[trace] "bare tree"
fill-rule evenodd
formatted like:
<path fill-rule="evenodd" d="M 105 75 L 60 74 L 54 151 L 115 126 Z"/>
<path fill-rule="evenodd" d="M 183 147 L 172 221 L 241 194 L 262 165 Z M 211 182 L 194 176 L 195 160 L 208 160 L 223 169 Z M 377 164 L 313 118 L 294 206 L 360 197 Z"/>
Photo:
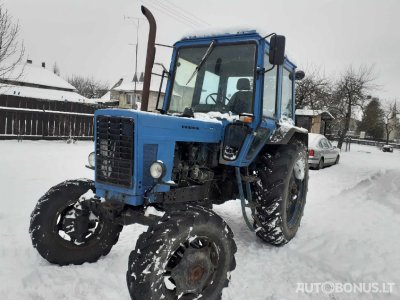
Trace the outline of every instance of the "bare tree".
<path fill-rule="evenodd" d="M 14 20 L 5 8 L 0 4 L 0 78 L 7 79 L 5 77 L 9 76 L 11 71 L 22 61 L 24 54 L 25 50 L 24 49 L 23 43 L 18 41 L 18 36 L 20 28 L 18 22 Z M 17 77 L 21 74 L 14 74 L 14 77 Z"/>
<path fill-rule="evenodd" d="M 306 72 L 306 77 L 302 80 L 297 82 L 296 87 L 296 107 L 302 109 L 323 109 L 326 105 L 327 101 L 329 100 L 332 88 L 332 83 L 325 75 L 321 75 L 320 69 L 313 68 Z"/>
<path fill-rule="evenodd" d="M 351 65 L 336 83 L 332 95 L 329 105 L 330 112 L 335 113 L 336 121 L 340 123 L 340 128 L 338 146 L 341 150 L 342 145 L 350 126 L 351 121 L 354 116 L 357 109 L 364 110 L 365 105 L 367 104 L 370 98 L 368 94 L 372 90 L 376 88 L 374 84 L 373 67 L 362 66 L 356 71 Z"/>
<path fill-rule="evenodd" d="M 98 81 L 91 77 L 86 77 L 77 75 L 73 75 L 67 79 L 68 82 L 76 88 L 79 94 L 88 98 L 99 98 L 103 96 L 108 90 L 108 84 L 100 81 Z"/>
<path fill-rule="evenodd" d="M 395 100 L 394 103 L 387 105 L 384 109 L 384 124 L 386 140 L 386 144 L 390 143 L 389 142 L 390 135 L 393 131 L 398 130 L 400 130 L 400 126 L 399 121 L 397 117 L 398 114 L 396 102 Z"/>

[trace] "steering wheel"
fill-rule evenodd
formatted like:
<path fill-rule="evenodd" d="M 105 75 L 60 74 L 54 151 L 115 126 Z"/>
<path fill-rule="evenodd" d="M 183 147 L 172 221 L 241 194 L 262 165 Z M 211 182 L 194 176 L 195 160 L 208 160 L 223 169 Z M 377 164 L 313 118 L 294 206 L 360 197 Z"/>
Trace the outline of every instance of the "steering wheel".
<path fill-rule="evenodd" d="M 205 100 L 205 104 L 208 104 L 208 100 L 209 98 L 215 103 L 213 104 L 217 104 L 216 98 L 213 98 L 218 96 L 218 93 L 212 93 L 208 95 L 207 96 Z M 229 104 L 230 100 L 228 97 L 224 96 L 225 100 L 229 101 L 228 102 L 227 105 Z M 224 104 L 225 106 L 225 103 Z"/>

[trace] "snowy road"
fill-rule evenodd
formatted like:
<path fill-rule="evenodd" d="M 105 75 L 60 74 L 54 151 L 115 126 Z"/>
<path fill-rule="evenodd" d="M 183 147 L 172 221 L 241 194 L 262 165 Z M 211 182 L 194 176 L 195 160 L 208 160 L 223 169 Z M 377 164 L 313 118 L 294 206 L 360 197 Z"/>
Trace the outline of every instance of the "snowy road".
<path fill-rule="evenodd" d="M 309 194 L 301 227 L 296 238 L 282 248 L 271 247 L 260 242 L 246 227 L 242 219 L 238 201 L 231 201 L 214 209 L 227 220 L 233 230 L 238 248 L 236 269 L 232 274 L 232 281 L 228 289 L 224 290 L 224 299 L 244 299 L 248 300 L 285 299 L 400 299 L 400 152 L 384 153 L 372 147 L 354 145 L 351 153 L 342 153 L 341 164 L 318 171 L 310 171 Z M 129 252 L 134 248 L 135 240 L 146 227 L 134 226 L 125 228 L 118 243 L 108 256 L 96 263 L 77 266 L 60 267 L 51 265 L 42 259 L 32 247 L 28 231 L 30 214 L 38 198 L 52 186 L 66 179 L 92 176 L 92 172 L 84 167 L 87 155 L 93 146 L 90 142 L 79 142 L 75 145 L 62 142 L 32 142 L 0 141 L 0 299 L 129 299 L 125 281 L 125 274 Z M 352 293 L 336 293 L 329 296 L 322 293 L 296 293 L 297 283 L 316 283 L 325 281 L 358 283 L 383 282 L 396 283 L 392 294 Z"/>

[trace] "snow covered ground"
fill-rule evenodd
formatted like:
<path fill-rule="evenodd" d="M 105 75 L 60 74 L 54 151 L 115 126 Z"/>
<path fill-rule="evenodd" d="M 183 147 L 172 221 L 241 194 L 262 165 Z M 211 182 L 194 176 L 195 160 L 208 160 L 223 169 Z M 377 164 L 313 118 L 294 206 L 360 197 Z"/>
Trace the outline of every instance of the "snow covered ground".
<path fill-rule="evenodd" d="M 238 248 L 236 269 L 232 274 L 230 287 L 224 290 L 223 299 L 246 299 L 250 300 L 283 299 L 400 299 L 400 151 L 384 153 L 373 147 L 353 145 L 351 153 L 342 153 L 341 164 L 318 171 L 310 171 L 309 193 L 301 227 L 295 239 L 284 247 L 276 248 L 263 244 L 246 227 L 241 215 L 239 202 L 231 201 L 215 208 L 227 221 L 233 230 Z M 67 144 L 63 142 L 33 141 L 0 141 L 0 299 L 129 299 L 125 278 L 128 256 L 138 236 L 146 227 L 137 225 L 125 228 L 118 243 L 107 257 L 94 264 L 60 267 L 49 264 L 33 249 L 28 232 L 30 214 L 38 198 L 52 186 L 66 179 L 93 176 L 92 172 L 85 168 L 87 154 L 91 151 L 92 143 L 82 142 Z M 321 293 L 296 293 L 297 283 L 322 283 L 327 281 L 346 283 L 360 283 L 381 282 L 396 283 L 392 294 L 350 293 L 337 293 L 328 295 Z"/>

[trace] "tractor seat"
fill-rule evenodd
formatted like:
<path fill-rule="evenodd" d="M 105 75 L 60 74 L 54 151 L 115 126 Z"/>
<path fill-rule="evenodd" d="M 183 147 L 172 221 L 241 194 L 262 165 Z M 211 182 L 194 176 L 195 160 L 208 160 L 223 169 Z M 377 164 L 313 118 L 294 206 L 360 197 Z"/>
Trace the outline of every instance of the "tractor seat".
<path fill-rule="evenodd" d="M 240 78 L 237 82 L 237 88 L 238 92 L 234 93 L 230 100 L 229 106 L 229 110 L 236 114 L 247 113 L 251 113 L 252 107 L 253 92 L 250 87 L 250 80 L 247 78 Z"/>

